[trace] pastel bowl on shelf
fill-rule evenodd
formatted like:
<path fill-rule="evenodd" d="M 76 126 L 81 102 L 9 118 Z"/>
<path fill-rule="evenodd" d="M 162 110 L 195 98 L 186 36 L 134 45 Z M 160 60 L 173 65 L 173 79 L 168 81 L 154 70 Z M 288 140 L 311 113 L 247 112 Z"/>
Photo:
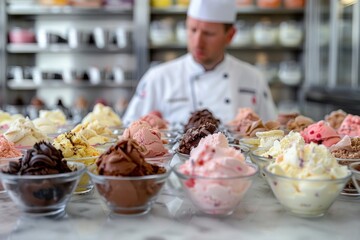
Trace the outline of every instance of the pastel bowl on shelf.
<path fill-rule="evenodd" d="M 0 165 L 5 165 L 9 164 L 9 162 L 13 161 L 17 161 L 23 156 L 17 156 L 19 157 L 5 158 L 0 158 Z M 1 194 L 6 192 L 3 186 L 1 180 L 0 182 L 0 194 Z"/>
<path fill-rule="evenodd" d="M 258 167 L 254 164 L 250 163 L 246 163 L 248 167 L 252 168 L 252 171 L 249 171 L 249 174 L 243 176 L 223 177 L 208 177 L 184 174 L 180 170 L 181 163 L 174 166 L 173 170 L 180 181 L 183 189 L 188 197 L 196 208 L 202 212 L 211 215 L 224 216 L 231 215 L 236 209 L 241 202 L 246 193 L 252 184 L 254 178 L 258 172 Z"/>
<path fill-rule="evenodd" d="M 0 178 L 9 196 L 15 203 L 26 215 L 33 216 L 48 216 L 60 214 L 65 211 L 65 207 L 71 196 L 81 176 L 86 170 L 85 165 L 81 163 L 68 162 L 67 164 L 72 171 L 67 173 L 44 175 L 15 175 L 2 172 L 7 170 L 9 166 L 8 164 L 2 165 L 0 167 Z"/>
<path fill-rule="evenodd" d="M 354 183 L 353 179 L 350 179 L 346 184 L 342 192 L 341 191 L 341 196 L 343 197 L 356 198 L 360 198 L 360 192 L 358 192 L 354 184 Z M 351 163 L 360 163 L 360 159 L 348 159 L 336 158 L 338 162 L 340 165 L 344 165 L 349 167 Z"/>
<path fill-rule="evenodd" d="M 94 187 L 94 185 L 91 180 L 89 175 L 86 171 L 81 177 L 78 183 L 74 192 L 74 194 L 85 194 L 91 192 Z M 91 157 L 73 158 L 64 158 L 66 161 L 71 162 L 81 163 L 85 165 L 86 168 L 88 168 L 95 165 L 95 163 L 99 156 L 89 156 Z"/>
<path fill-rule="evenodd" d="M 266 166 L 264 169 L 266 179 L 277 199 L 283 207 L 286 210 L 293 215 L 300 217 L 311 218 L 324 216 L 341 192 L 351 176 L 350 170 L 345 177 L 337 179 L 306 179 L 294 178 L 271 173 Z"/>
<path fill-rule="evenodd" d="M 354 162 L 349 165 L 349 168 L 353 175 L 352 178 L 354 185 L 357 190 L 357 191 L 360 195 L 360 162 Z"/>
<path fill-rule="evenodd" d="M 99 175 L 95 166 L 92 166 L 88 171 L 102 200 L 113 214 L 124 215 L 142 215 L 146 214 L 150 211 L 170 173 L 170 169 L 165 166 L 166 172 L 161 174 L 148 175 L 144 176 L 131 176 L 127 177 L 119 176 L 115 176 Z"/>

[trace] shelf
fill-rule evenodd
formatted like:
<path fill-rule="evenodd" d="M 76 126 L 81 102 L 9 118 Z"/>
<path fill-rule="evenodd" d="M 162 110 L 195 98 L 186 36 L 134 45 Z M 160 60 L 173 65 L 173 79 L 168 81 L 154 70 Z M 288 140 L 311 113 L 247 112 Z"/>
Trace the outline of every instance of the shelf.
<path fill-rule="evenodd" d="M 8 15 L 104 15 L 133 14 L 132 7 L 113 7 L 91 8 L 80 7 L 64 6 L 54 7 L 30 5 L 24 6 L 19 5 L 15 6 L 11 5 L 7 8 Z"/>
<path fill-rule="evenodd" d="M 93 84 L 85 82 L 86 83 L 77 83 L 69 84 L 65 83 L 61 80 L 54 80 L 50 79 L 44 80 L 43 81 L 42 85 L 36 84 L 31 80 L 27 79 L 21 81 L 21 83 L 10 80 L 8 82 L 8 87 L 13 90 L 36 90 L 42 88 L 60 88 L 58 87 L 67 88 L 132 88 L 136 86 L 136 82 L 133 80 L 125 80 L 125 82 L 121 84 L 114 83 L 110 82 L 106 82 L 99 84 Z"/>
<path fill-rule="evenodd" d="M 77 52 L 100 53 L 131 53 L 131 48 L 129 47 L 122 49 L 119 48 L 115 45 L 110 45 L 104 48 L 98 48 L 94 46 L 83 46 L 76 48 L 71 48 L 66 44 L 50 44 L 48 47 L 44 48 L 40 47 L 35 43 L 33 44 L 8 44 L 7 47 L 7 51 L 10 53 L 30 53 L 53 52 Z"/>
<path fill-rule="evenodd" d="M 300 46 L 296 47 L 292 47 L 278 46 L 280 45 L 274 46 L 234 46 L 230 45 L 227 49 L 232 50 L 236 50 L 245 51 L 249 50 L 250 51 L 261 51 L 259 50 L 266 51 L 302 51 L 304 47 Z M 186 50 L 187 46 L 183 44 L 175 43 L 171 43 L 173 44 L 159 45 L 151 45 L 150 48 L 152 50 L 161 50 L 165 51 L 170 50 Z"/>
<path fill-rule="evenodd" d="M 304 10 L 303 8 L 295 9 L 287 9 L 283 8 L 269 9 L 253 7 L 248 7 L 244 8 L 240 8 L 237 10 L 238 14 L 260 14 L 258 15 L 265 14 L 279 14 L 283 15 L 292 14 L 304 14 Z M 185 7 L 173 6 L 174 7 L 162 8 L 151 8 L 151 14 L 161 14 L 165 15 L 170 14 L 186 14 L 187 12 L 187 8 Z"/>

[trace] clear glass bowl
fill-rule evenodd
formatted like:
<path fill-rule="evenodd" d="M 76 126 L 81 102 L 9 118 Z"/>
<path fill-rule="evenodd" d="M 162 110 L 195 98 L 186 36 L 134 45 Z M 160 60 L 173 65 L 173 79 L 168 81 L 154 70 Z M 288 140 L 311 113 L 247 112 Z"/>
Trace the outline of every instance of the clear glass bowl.
<path fill-rule="evenodd" d="M 23 156 L 18 156 L 20 157 L 6 158 L 0 158 L 0 166 L 5 164 L 9 164 L 9 162 L 13 161 L 17 161 Z M 6 192 L 3 186 L 1 180 L 0 182 L 0 194 L 4 193 Z"/>
<path fill-rule="evenodd" d="M 170 173 L 170 169 L 166 168 L 167 171 L 163 174 L 159 174 L 135 177 L 110 176 L 98 175 L 95 165 L 94 167 L 89 168 L 89 173 L 93 182 L 94 182 L 97 190 L 103 201 L 112 213 L 122 215 L 143 215 L 148 213 L 151 209 L 166 180 Z"/>
<path fill-rule="evenodd" d="M 49 216 L 58 214 L 64 212 L 66 205 L 70 198 L 81 176 L 86 170 L 85 165 L 81 163 L 69 162 L 67 163 L 69 167 L 74 172 L 67 173 L 44 175 L 13 175 L 4 173 L 0 171 L 0 178 L 9 196 L 15 203 L 25 214 L 33 216 Z M 4 170 L 8 168 L 8 164 L 0 166 L 0 170 Z"/>
<path fill-rule="evenodd" d="M 360 162 L 354 162 L 349 165 L 349 168 L 353 174 L 352 178 L 354 185 L 357 190 L 357 191 L 360 195 Z"/>
<path fill-rule="evenodd" d="M 74 192 L 76 194 L 84 194 L 88 193 L 94 188 L 94 184 L 92 182 L 90 177 L 86 171 L 81 177 L 76 188 Z M 82 163 L 88 168 L 94 165 L 99 156 L 90 156 L 92 157 L 74 158 L 64 158 L 66 161 L 71 162 L 77 162 Z"/>
<path fill-rule="evenodd" d="M 359 198 L 360 196 L 360 192 L 358 192 L 356 188 L 352 179 L 350 179 L 346 184 L 341 194 L 344 197 L 355 198 Z M 360 159 L 348 159 L 336 158 L 339 164 L 341 165 L 348 166 L 353 163 L 360 162 Z"/>
<path fill-rule="evenodd" d="M 165 167 L 170 166 L 171 161 L 175 153 L 169 152 L 168 153 L 162 156 L 152 157 L 145 157 L 145 161 L 151 164 L 159 165 L 160 166 Z"/>
<path fill-rule="evenodd" d="M 245 176 L 227 177 L 218 178 L 214 177 L 205 177 L 193 175 L 186 175 L 179 171 L 180 164 L 175 165 L 173 169 L 181 183 L 182 187 L 195 207 L 204 213 L 212 215 L 225 216 L 230 215 L 234 212 L 249 188 L 250 188 L 254 178 L 258 172 L 258 168 L 255 164 L 249 163 L 245 163 L 255 170 L 250 174 Z"/>
<path fill-rule="evenodd" d="M 190 154 L 187 154 L 181 153 L 177 150 L 175 151 L 177 156 L 178 156 L 181 161 L 185 161 L 189 159 L 190 158 Z"/>
<path fill-rule="evenodd" d="M 266 157 L 259 155 L 265 152 L 264 149 L 256 149 L 258 150 L 250 151 L 249 154 L 248 154 L 252 162 L 256 164 L 259 168 L 260 170 L 261 176 L 265 177 L 265 174 L 263 170 L 266 167 L 276 159 L 274 158 Z"/>
<path fill-rule="evenodd" d="M 288 212 L 296 216 L 309 218 L 316 217 L 320 217 L 326 214 L 327 211 L 339 195 L 342 190 L 349 179 L 351 175 L 350 170 L 346 177 L 339 179 L 300 179 L 277 175 L 270 172 L 266 167 L 264 170 L 266 179 L 277 199 Z"/>

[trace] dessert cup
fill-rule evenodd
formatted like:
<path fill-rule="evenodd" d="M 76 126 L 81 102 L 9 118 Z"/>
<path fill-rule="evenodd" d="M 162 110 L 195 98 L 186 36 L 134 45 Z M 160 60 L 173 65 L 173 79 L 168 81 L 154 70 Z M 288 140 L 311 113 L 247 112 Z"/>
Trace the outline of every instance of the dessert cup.
<path fill-rule="evenodd" d="M 17 161 L 23 156 L 18 156 L 20 157 L 6 158 L 0 158 L 0 165 L 9 164 L 9 162 L 13 161 Z M 7 193 L 6 192 L 3 186 L 1 180 L 0 183 L 0 197 L 3 194 Z"/>

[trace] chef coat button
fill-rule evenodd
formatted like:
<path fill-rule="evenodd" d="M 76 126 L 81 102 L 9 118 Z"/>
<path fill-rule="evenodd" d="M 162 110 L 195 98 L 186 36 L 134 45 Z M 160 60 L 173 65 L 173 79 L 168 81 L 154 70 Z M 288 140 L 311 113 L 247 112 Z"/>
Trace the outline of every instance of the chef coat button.
<path fill-rule="evenodd" d="M 195 80 L 199 80 L 199 76 L 195 76 Z"/>
<path fill-rule="evenodd" d="M 267 92 L 264 92 L 264 97 L 267 98 L 268 96 Z"/>
<path fill-rule="evenodd" d="M 226 104 L 230 104 L 231 100 L 228 98 L 226 98 L 225 101 Z"/>
<path fill-rule="evenodd" d="M 200 100 L 198 103 L 199 106 L 202 106 L 203 104 Z"/>
<path fill-rule="evenodd" d="M 223 78 L 228 78 L 228 74 L 226 73 L 224 73 Z"/>

